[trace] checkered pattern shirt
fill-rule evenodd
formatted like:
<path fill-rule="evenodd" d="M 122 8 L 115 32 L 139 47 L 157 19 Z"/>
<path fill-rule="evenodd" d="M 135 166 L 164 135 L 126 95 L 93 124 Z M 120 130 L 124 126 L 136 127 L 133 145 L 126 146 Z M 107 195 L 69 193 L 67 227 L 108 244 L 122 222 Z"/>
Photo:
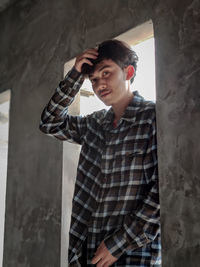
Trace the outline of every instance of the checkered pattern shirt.
<path fill-rule="evenodd" d="M 144 100 L 135 90 L 133 99 L 126 109 L 124 114 L 119 121 L 116 127 L 113 127 L 114 115 L 113 109 L 98 111 L 86 116 L 73 116 L 68 114 L 68 106 L 72 103 L 84 80 L 84 76 L 72 68 L 58 86 L 49 102 L 44 109 L 41 117 L 40 128 L 44 133 L 54 136 L 59 139 L 77 143 L 82 145 L 78 167 L 74 193 L 70 230 L 69 253 L 69 266 L 81 266 L 80 259 L 82 252 L 82 245 L 87 236 L 87 258 L 88 266 L 92 266 L 91 261 L 97 248 L 103 240 L 110 253 L 119 259 L 112 266 L 126 267 L 131 266 L 160 266 L 161 262 L 159 203 L 157 159 L 155 103 Z"/>

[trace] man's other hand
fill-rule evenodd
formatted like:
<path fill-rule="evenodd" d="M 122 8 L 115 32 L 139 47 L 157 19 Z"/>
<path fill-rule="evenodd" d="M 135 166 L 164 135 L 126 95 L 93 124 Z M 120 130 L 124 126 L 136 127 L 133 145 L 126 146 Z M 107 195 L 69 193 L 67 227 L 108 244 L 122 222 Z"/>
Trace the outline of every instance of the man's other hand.
<path fill-rule="evenodd" d="M 107 248 L 104 243 L 104 241 L 102 241 L 97 250 L 93 259 L 92 260 L 92 264 L 96 264 L 97 267 L 108 267 L 112 265 L 112 264 L 118 260 L 116 257 L 112 256 L 112 255 Z"/>

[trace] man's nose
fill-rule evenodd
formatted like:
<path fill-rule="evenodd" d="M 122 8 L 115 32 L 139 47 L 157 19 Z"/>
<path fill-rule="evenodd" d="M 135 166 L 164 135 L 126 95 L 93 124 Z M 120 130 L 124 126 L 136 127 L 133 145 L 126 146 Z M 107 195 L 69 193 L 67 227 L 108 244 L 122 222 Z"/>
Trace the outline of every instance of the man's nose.
<path fill-rule="evenodd" d="M 98 89 L 98 91 L 102 91 L 102 90 L 106 89 L 106 85 L 105 80 L 99 80 Z"/>

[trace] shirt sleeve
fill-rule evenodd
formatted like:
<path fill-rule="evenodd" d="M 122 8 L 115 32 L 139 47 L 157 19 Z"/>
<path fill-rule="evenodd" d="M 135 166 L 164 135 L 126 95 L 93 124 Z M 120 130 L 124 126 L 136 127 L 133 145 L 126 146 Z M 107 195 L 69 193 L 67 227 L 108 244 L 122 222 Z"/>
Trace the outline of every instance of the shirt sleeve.
<path fill-rule="evenodd" d="M 156 126 L 153 122 L 152 126 L 147 149 L 144 160 L 143 169 L 146 178 L 148 182 L 148 187 L 149 189 L 143 202 L 139 209 L 135 213 L 131 214 L 126 214 L 124 222 L 123 227 L 119 229 L 112 235 L 106 238 L 104 242 L 106 246 L 112 255 L 118 258 L 127 250 L 133 250 L 141 247 L 154 240 L 157 236 L 159 232 L 160 228 L 160 216 L 159 193 L 158 176 L 157 157 Z"/>
<path fill-rule="evenodd" d="M 84 81 L 84 76 L 80 73 L 73 67 L 67 74 L 63 80 L 59 84 L 50 100 L 44 109 L 42 113 L 39 127 L 41 131 L 48 135 L 52 135 L 61 140 L 66 140 L 77 143 L 81 144 L 81 138 L 84 134 L 86 130 L 86 118 L 79 116 L 73 116 L 68 114 L 68 107 L 73 101 L 80 88 Z"/>

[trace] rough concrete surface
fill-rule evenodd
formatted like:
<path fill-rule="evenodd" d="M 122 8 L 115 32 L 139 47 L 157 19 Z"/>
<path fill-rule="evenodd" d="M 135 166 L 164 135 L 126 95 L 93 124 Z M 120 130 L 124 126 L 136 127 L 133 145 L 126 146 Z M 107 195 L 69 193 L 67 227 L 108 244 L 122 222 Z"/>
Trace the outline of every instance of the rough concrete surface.
<path fill-rule="evenodd" d="M 78 54 L 84 49 L 92 46 L 97 42 L 114 37 L 152 18 L 154 26 L 156 67 L 158 138 L 159 149 L 158 153 L 159 161 L 161 212 L 162 233 L 163 267 L 191 267 L 199 265 L 200 257 L 200 204 L 200 166 L 199 162 L 200 150 L 199 138 L 200 134 L 200 93 L 199 89 L 200 61 L 200 0 L 170 0 L 166 1 L 152 0 L 124 0 L 96 1 L 66 0 L 54 1 L 22 0 L 16 2 L 0 14 L 0 92 L 12 88 L 11 100 L 8 163 L 4 257 L 3 267 L 58 267 L 60 263 L 60 233 L 61 211 L 62 173 L 62 143 L 39 132 L 38 127 L 41 111 L 63 75 L 64 63 Z"/>

